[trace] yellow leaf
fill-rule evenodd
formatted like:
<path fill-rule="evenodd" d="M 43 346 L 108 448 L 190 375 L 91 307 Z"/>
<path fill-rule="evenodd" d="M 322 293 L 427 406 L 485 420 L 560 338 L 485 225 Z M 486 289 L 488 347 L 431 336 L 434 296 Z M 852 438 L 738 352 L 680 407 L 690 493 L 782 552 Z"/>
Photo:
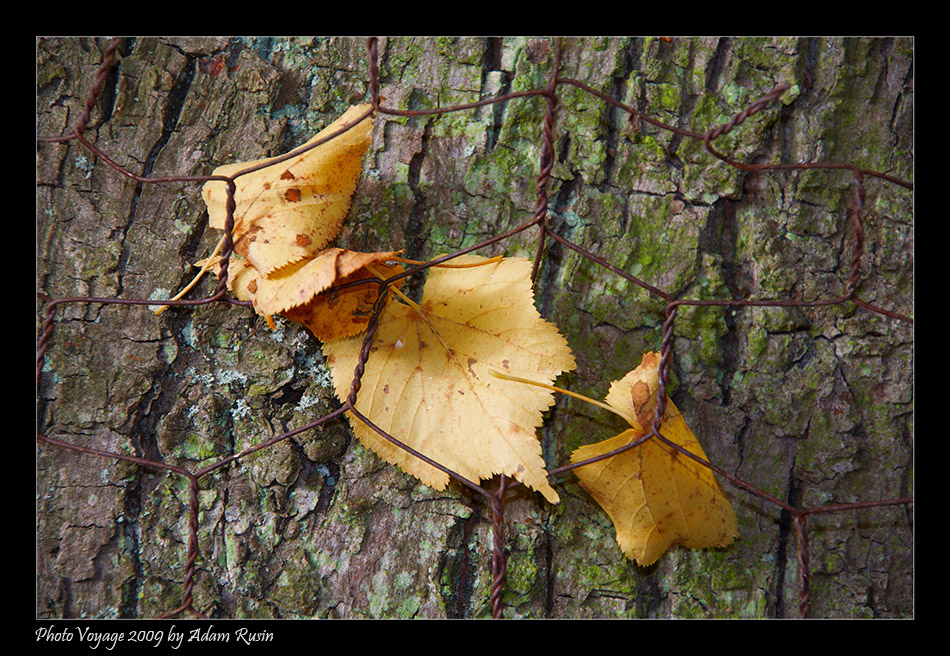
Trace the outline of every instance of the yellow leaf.
<path fill-rule="evenodd" d="M 615 526 L 618 542 L 624 554 L 645 566 L 654 563 L 670 546 L 679 545 L 693 548 L 722 547 L 731 543 L 737 535 L 736 519 L 731 505 L 710 469 L 671 448 L 655 438 L 613 457 L 577 468 L 575 472 L 582 486 L 607 512 Z M 660 353 L 645 353 L 641 365 L 622 379 L 613 383 L 606 398 L 607 404 L 627 416 L 632 428 L 603 442 L 578 448 L 570 459 L 576 463 L 613 451 L 646 435 L 652 423 L 655 408 Z M 659 431 L 664 437 L 705 461 L 707 457 L 673 402 L 667 397 L 666 414 Z"/>
<path fill-rule="evenodd" d="M 266 276 L 279 269 L 316 254 L 338 235 L 349 208 L 362 168 L 362 157 L 370 142 L 373 119 L 367 118 L 337 137 L 287 161 L 236 178 L 234 248 L 262 275 Z M 201 193 L 209 209 L 209 226 L 224 230 L 227 194 L 225 182 L 212 181 L 205 184 Z M 306 143 L 320 140 L 355 122 L 369 110 L 369 105 L 353 106 L 336 121 Z M 277 158 L 265 158 L 250 162 L 230 164 L 215 169 L 214 175 L 231 176 L 247 168 L 272 161 Z"/>
<path fill-rule="evenodd" d="M 365 329 L 380 291 L 375 283 L 338 290 L 330 288 L 369 278 L 388 278 L 405 270 L 399 265 L 387 264 L 387 260 L 400 259 L 397 252 L 364 253 L 338 248 L 331 248 L 266 276 L 262 276 L 245 260 L 232 256 L 228 270 L 228 288 L 238 300 L 252 301 L 258 314 L 266 318 L 278 314 L 308 327 L 319 340 L 325 341 L 353 335 Z M 210 262 L 211 258 L 194 263 L 202 268 Z M 213 259 L 217 273 L 217 258 Z"/>
<path fill-rule="evenodd" d="M 393 437 L 474 482 L 500 474 L 511 476 L 557 503 L 559 497 L 548 482 L 537 432 L 543 413 L 553 402 L 552 392 L 493 378 L 488 371 L 495 369 L 550 382 L 576 365 L 566 341 L 554 325 L 543 319 L 534 306 L 529 261 L 513 257 L 491 262 L 476 256 L 462 256 L 455 263 L 489 263 L 473 268 L 430 268 L 420 304 L 391 299 L 381 315 L 356 401 L 357 410 Z M 365 446 L 435 489 L 445 489 L 449 476 L 384 439 L 354 416 L 349 417 L 353 430 Z M 347 399 L 363 337 L 354 337 L 323 345 L 340 400 Z"/>
<path fill-rule="evenodd" d="M 270 275 L 259 281 L 254 300 L 255 306 L 260 314 L 267 315 L 282 313 L 289 309 L 303 306 L 311 302 L 317 295 L 352 275 L 354 280 L 372 277 L 365 267 L 375 263 L 380 264 L 397 256 L 399 252 L 385 252 L 363 253 L 340 248 L 329 248 L 319 253 L 314 257 L 303 260 Z"/>
<path fill-rule="evenodd" d="M 288 319 L 306 325 L 316 337 L 324 342 L 354 335 L 365 330 L 380 292 L 377 284 L 369 284 L 342 289 L 329 288 L 373 277 L 384 279 L 402 272 L 403 267 L 385 262 L 397 256 L 396 252 L 363 253 L 340 249 L 328 249 L 289 276 L 277 276 L 263 280 L 255 300 L 255 306 L 263 315 L 280 313 Z"/>

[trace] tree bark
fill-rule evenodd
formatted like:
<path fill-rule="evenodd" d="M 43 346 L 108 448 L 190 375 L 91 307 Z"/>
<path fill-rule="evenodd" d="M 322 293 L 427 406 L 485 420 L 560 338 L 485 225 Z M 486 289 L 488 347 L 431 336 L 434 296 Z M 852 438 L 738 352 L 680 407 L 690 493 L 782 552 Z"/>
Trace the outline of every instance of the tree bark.
<path fill-rule="evenodd" d="M 342 419 L 290 438 L 201 478 L 195 608 L 208 617 L 489 617 L 491 518 L 488 508 L 460 487 L 432 491 L 362 448 Z M 561 236 L 678 299 L 814 299 L 844 295 L 855 244 L 851 170 L 743 172 L 715 158 L 697 141 L 642 121 L 571 84 L 559 87 L 548 225 Z M 679 308 L 673 345 L 672 396 L 714 464 L 795 507 L 889 499 L 913 495 L 913 325 L 846 304 L 817 308 Z M 306 329 L 280 319 L 274 332 L 248 308 L 217 304 L 171 310 L 158 317 L 146 307 L 74 302 L 60 307 L 38 394 L 38 431 L 62 441 L 172 464 L 194 471 L 339 408 L 318 342 Z M 703 134 L 785 81 L 790 87 L 781 98 L 714 143 L 742 163 L 843 162 L 913 180 L 913 41 L 909 39 L 683 39 L 585 38 L 563 40 L 561 76 L 575 79 L 662 122 Z M 363 39 L 141 39 L 125 42 L 96 102 L 85 137 L 120 165 L 143 176 L 206 175 L 219 165 L 281 154 L 302 143 L 348 108 L 370 98 L 366 43 Z M 799 594 L 796 531 L 781 508 L 722 480 L 738 515 L 740 536 L 731 547 L 712 550 L 673 549 L 648 569 L 624 560 L 607 517 L 568 473 L 555 479 L 560 505 L 524 492 L 506 504 L 507 579 L 503 600 L 509 617 L 797 617 Z M 451 113 L 408 118 L 380 114 L 340 246 L 357 250 L 404 250 L 409 258 L 427 259 L 474 244 L 530 220 L 535 210 L 545 99 L 533 96 Z M 155 617 L 183 603 L 189 517 L 187 478 L 37 442 L 37 617 Z M 53 297 L 169 298 L 193 276 L 192 262 L 208 255 L 221 233 L 209 229 L 198 183 L 145 184 L 123 177 L 75 141 L 37 146 L 37 290 Z M 567 337 L 579 365 L 557 384 L 598 399 L 662 339 L 664 301 L 548 238 L 536 287 L 537 308 Z M 911 504 L 809 516 L 811 617 L 908 617 L 913 615 L 913 512 Z M 547 85 L 556 45 L 550 38 L 392 38 L 379 40 L 379 74 L 384 106 L 400 109 L 444 107 Z M 913 316 L 913 192 L 889 182 L 868 177 L 858 297 L 886 310 Z M 108 42 L 56 37 L 37 42 L 37 130 L 40 135 L 67 135 L 79 114 Z M 619 432 L 609 416 L 560 397 L 539 433 L 550 468 L 568 462 L 572 449 Z M 532 229 L 478 252 L 534 258 L 538 233 Z M 210 295 L 215 280 L 206 279 L 190 298 Z"/>

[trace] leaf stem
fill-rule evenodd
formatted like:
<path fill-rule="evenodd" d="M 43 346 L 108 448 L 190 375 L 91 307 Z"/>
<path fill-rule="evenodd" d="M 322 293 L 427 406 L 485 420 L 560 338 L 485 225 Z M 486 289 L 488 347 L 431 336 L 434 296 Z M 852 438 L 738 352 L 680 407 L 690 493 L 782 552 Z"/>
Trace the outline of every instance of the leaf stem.
<path fill-rule="evenodd" d="M 388 285 L 389 289 L 393 294 L 397 295 L 405 302 L 422 315 L 422 308 L 402 292 L 395 285 Z M 365 268 L 373 275 L 383 280 L 387 279 L 387 274 L 381 270 L 372 262 L 367 264 Z M 402 258 L 394 258 L 399 261 L 403 261 Z M 409 260 L 404 260 L 407 262 L 412 262 Z"/>
<path fill-rule="evenodd" d="M 557 392 L 584 401 L 613 413 L 624 419 L 630 426 L 636 430 L 642 430 L 641 423 L 623 411 L 610 405 L 571 391 L 551 385 L 499 372 L 491 368 L 488 373 L 497 378 L 527 384 Z"/>
<path fill-rule="evenodd" d="M 502 261 L 504 257 L 500 255 L 477 262 L 458 264 L 441 263 L 433 266 L 443 268 L 470 268 L 482 266 Z M 426 264 L 426 262 L 399 257 L 393 257 L 392 260 L 407 264 L 418 265 Z"/>
<path fill-rule="evenodd" d="M 503 256 L 496 256 L 479 262 L 460 264 L 452 264 L 442 263 L 434 266 L 445 268 L 471 268 L 499 262 L 503 260 Z M 403 293 L 396 286 L 390 286 L 390 290 L 399 297 L 422 316 L 425 317 L 425 314 L 420 306 Z M 418 265 L 426 264 L 425 262 L 399 257 L 393 257 L 392 260 L 407 264 Z M 371 262 L 366 268 L 378 277 L 385 278 Z"/>
<path fill-rule="evenodd" d="M 177 301 L 190 291 L 207 271 L 212 267 L 215 262 L 214 259 L 219 253 L 224 242 L 224 236 L 219 241 L 211 255 L 207 258 L 206 262 L 190 283 L 175 296 L 171 300 Z M 164 305 L 154 311 L 155 316 L 159 316 L 170 306 Z"/>

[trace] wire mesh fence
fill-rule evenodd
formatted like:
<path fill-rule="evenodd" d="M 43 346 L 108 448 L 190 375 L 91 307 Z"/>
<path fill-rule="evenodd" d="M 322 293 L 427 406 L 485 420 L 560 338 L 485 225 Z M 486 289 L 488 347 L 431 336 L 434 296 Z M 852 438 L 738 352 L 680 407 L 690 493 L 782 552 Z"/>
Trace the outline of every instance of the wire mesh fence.
<path fill-rule="evenodd" d="M 47 40 L 38 46 L 38 616 L 554 616 L 906 616 L 912 614 L 912 106 L 912 44 L 900 39 L 806 40 L 644 39 Z M 648 349 L 663 353 L 660 399 L 668 391 L 691 421 L 740 516 L 740 540 L 723 551 L 672 550 L 658 565 L 642 569 L 622 559 L 608 521 L 574 483 L 567 455 L 610 422 L 561 398 L 540 433 L 551 477 L 563 491 L 561 505 L 548 507 L 511 480 L 464 481 L 442 493 L 428 489 L 361 449 L 342 420 L 356 401 L 335 399 L 319 344 L 302 329 L 282 320 L 273 331 L 213 282 L 158 318 L 150 311 L 193 275 L 190 264 L 211 250 L 197 190 L 216 165 L 286 152 L 356 101 L 375 109 L 374 141 L 340 244 L 403 250 L 414 260 L 471 251 L 532 258 L 537 306 L 564 331 L 580 365 L 560 380 L 596 399 Z M 428 266 L 409 268 L 407 285 L 420 285 Z"/>

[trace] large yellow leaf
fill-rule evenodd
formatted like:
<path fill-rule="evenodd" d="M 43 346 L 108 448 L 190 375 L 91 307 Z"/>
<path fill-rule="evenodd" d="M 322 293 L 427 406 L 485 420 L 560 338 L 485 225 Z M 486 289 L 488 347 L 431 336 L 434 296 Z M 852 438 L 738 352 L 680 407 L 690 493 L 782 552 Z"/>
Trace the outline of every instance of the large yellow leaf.
<path fill-rule="evenodd" d="M 475 483 L 501 473 L 513 477 L 556 503 L 559 497 L 548 482 L 537 432 L 543 413 L 554 401 L 550 391 L 501 380 L 488 374 L 493 369 L 548 382 L 575 366 L 569 347 L 554 325 L 544 320 L 535 308 L 530 278 L 531 262 L 518 258 L 508 258 L 471 268 L 430 268 L 420 305 L 391 299 L 381 315 L 357 398 L 356 409 L 390 435 Z M 435 489 L 445 489 L 449 476 L 385 440 L 354 416 L 349 417 L 354 431 L 365 446 Z M 323 345 L 340 400 L 347 399 L 363 338 L 358 336 Z M 472 264 L 487 261 L 477 256 L 463 256 L 453 261 Z"/>
<path fill-rule="evenodd" d="M 710 469 L 671 448 L 654 437 L 644 443 L 616 456 L 577 468 L 575 472 L 582 486 L 606 511 L 614 523 L 618 542 L 624 554 L 645 566 L 654 563 L 670 546 L 679 545 L 695 548 L 720 547 L 730 544 L 737 535 L 736 519 L 731 505 Z M 647 434 L 655 411 L 660 353 L 646 353 L 640 366 L 612 385 L 606 399 L 607 404 L 627 417 L 632 428 L 603 442 L 578 448 L 572 455 L 571 462 L 580 462 L 625 446 Z M 665 415 L 660 432 L 666 438 L 702 459 L 707 460 L 702 448 L 673 402 L 667 397 Z"/>
<path fill-rule="evenodd" d="M 300 155 L 275 165 L 236 178 L 234 247 L 263 277 L 283 267 L 313 256 L 337 236 L 349 209 L 351 196 L 355 190 L 362 167 L 362 157 L 370 141 L 373 120 L 367 118 L 337 137 Z M 209 226 L 223 230 L 226 216 L 226 182 L 212 181 L 205 184 L 202 194 L 209 211 Z M 359 105 L 351 108 L 307 143 L 313 143 L 353 123 L 369 110 L 369 105 Z M 265 158 L 253 161 L 226 165 L 215 169 L 214 175 L 231 176 L 245 169 L 277 159 Z"/>

